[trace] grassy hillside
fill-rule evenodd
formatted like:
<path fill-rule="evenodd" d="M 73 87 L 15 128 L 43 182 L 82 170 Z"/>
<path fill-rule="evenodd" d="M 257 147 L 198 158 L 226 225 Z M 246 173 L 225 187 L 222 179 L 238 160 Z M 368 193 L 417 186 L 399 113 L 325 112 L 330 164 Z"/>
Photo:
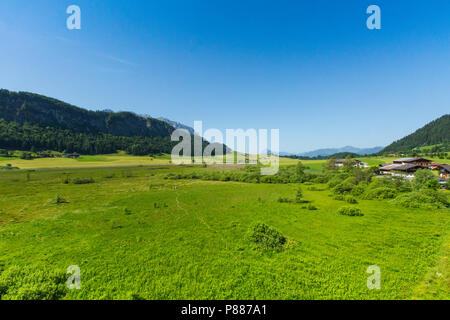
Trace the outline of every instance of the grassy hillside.
<path fill-rule="evenodd" d="M 321 184 L 303 186 L 304 198 L 318 208 L 312 211 L 299 204 L 277 202 L 278 197 L 294 197 L 299 184 L 261 184 L 192 180 L 164 180 L 168 173 L 182 173 L 218 170 L 214 168 L 192 167 L 152 166 L 152 167 L 60 169 L 0 172 L 0 253 L 0 294 L 3 298 L 118 299 L 369 299 L 450 298 L 448 252 L 450 242 L 449 209 L 406 209 L 381 200 L 359 200 L 358 206 L 365 215 L 361 217 L 352 217 L 336 214 L 344 203 L 329 196 L 331 191 Z M 248 240 L 249 229 L 256 223 L 264 223 L 280 231 L 288 240 L 281 251 L 267 251 L 254 247 Z M 81 267 L 81 290 L 68 290 L 65 286 L 66 270 L 71 264 Z M 381 290 L 368 290 L 366 269 L 370 264 L 381 267 Z M 64 183 L 67 177 L 71 180 L 93 178 L 95 182 L 87 184 Z M 104 161 L 103 157 L 90 160 Z"/>

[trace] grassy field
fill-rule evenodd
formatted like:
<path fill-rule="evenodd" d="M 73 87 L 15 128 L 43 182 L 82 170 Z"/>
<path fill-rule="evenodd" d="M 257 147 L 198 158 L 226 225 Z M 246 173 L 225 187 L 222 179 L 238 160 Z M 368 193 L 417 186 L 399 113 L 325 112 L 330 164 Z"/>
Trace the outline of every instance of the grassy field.
<path fill-rule="evenodd" d="M 171 160 L 170 155 L 163 155 L 151 157 L 147 156 L 134 156 L 121 153 L 118 154 L 91 156 L 84 155 L 77 159 L 63 158 L 45 158 L 29 160 L 23 160 L 18 157 L 7 158 L 5 157 L 0 157 L 0 166 L 4 166 L 8 164 L 21 169 L 61 168 L 84 168 L 93 167 L 146 166 L 170 164 Z M 360 160 L 367 163 L 372 166 L 375 165 L 391 163 L 396 158 L 390 157 L 361 157 Z M 305 166 L 309 167 L 311 172 L 320 172 L 326 163 L 326 160 L 301 160 Z M 279 157 L 279 166 L 294 165 L 299 161 L 295 159 Z M 430 159 L 434 162 L 450 164 L 450 160 L 446 159 Z"/>
<path fill-rule="evenodd" d="M 365 215 L 360 218 L 336 214 L 344 202 L 334 200 L 324 185 L 303 186 L 305 198 L 319 209 L 309 210 L 298 204 L 277 202 L 278 197 L 294 197 L 298 184 L 259 184 L 189 180 L 167 180 L 163 178 L 168 172 L 184 172 L 192 170 L 218 170 L 214 168 L 164 166 L 114 167 L 132 161 L 150 163 L 149 157 L 101 156 L 82 158 L 78 160 L 58 159 L 43 159 L 24 162 L 44 167 L 46 161 L 61 161 L 61 166 L 74 167 L 88 164 L 99 168 L 16 170 L 0 171 L 0 294 L 4 298 L 113 299 L 410 299 L 417 298 L 450 299 L 449 282 L 450 218 L 448 209 L 432 210 L 406 209 L 392 205 L 389 201 L 361 200 L 357 205 Z M 279 252 L 257 249 L 249 242 L 247 234 L 252 225 L 260 222 L 274 227 L 288 238 L 288 244 Z M 71 264 L 81 267 L 81 290 L 68 290 L 65 286 L 66 270 Z M 366 285 L 367 267 L 377 265 L 381 270 L 381 290 L 369 290 Z M 78 178 L 93 178 L 95 183 L 83 184 L 63 183 Z M 313 170 L 318 169 L 324 162 L 303 162 Z M 324 191 L 310 191 L 311 186 Z M 21 168 L 22 162 L 11 162 Z"/>

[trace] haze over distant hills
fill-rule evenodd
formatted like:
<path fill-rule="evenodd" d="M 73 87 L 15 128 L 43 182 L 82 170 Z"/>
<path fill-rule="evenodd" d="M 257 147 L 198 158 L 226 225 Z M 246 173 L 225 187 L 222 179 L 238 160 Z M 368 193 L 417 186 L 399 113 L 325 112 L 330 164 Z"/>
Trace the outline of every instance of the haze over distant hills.
<path fill-rule="evenodd" d="M 194 129 L 191 127 L 183 124 L 163 117 L 160 117 L 156 119 L 167 123 L 171 126 L 176 129 L 183 129 L 187 130 L 192 136 L 194 133 Z"/>
<path fill-rule="evenodd" d="M 296 154 L 288 153 L 284 152 L 280 152 L 280 156 L 290 156 L 294 155 L 304 157 L 310 157 L 312 158 L 322 156 L 329 156 L 340 153 L 351 153 L 361 155 L 365 155 L 377 153 L 383 149 L 383 147 L 363 148 L 359 148 L 351 146 L 347 146 L 340 148 L 329 148 L 319 149 L 307 152 Z"/>

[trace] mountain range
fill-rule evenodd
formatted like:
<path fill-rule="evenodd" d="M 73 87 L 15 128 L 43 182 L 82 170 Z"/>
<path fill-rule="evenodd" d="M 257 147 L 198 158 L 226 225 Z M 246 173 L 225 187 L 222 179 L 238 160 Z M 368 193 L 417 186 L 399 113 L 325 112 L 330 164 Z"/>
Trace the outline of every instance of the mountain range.
<path fill-rule="evenodd" d="M 344 153 L 350 153 L 360 155 L 367 155 L 377 153 L 381 151 L 384 147 L 363 148 L 359 148 L 351 146 L 346 146 L 341 148 L 329 148 L 319 149 L 307 152 L 296 154 L 289 153 L 285 152 L 280 152 L 279 156 L 291 156 L 308 157 L 312 158 L 324 156 L 331 156 L 335 154 Z"/>
<path fill-rule="evenodd" d="M 156 153 L 170 153 L 173 147 L 178 142 L 172 142 L 170 136 L 175 129 L 184 129 L 193 134 L 194 130 L 190 127 L 181 123 L 164 118 L 156 118 L 146 115 L 140 115 L 130 112 L 113 112 L 108 109 L 100 111 L 89 111 L 49 97 L 27 92 L 14 92 L 1 89 L 0 94 L 0 148 L 29 151 L 51 150 L 63 152 L 76 152 L 84 154 L 91 154 L 112 153 L 122 150 L 135 155 L 142 155 Z M 350 146 L 322 149 L 296 154 L 280 152 L 279 156 L 307 157 L 311 158 L 326 157 L 336 154 L 351 154 L 364 155 L 411 151 L 416 148 L 439 145 L 445 150 L 449 149 L 450 139 L 450 113 L 433 121 L 402 139 L 396 141 L 387 147 L 359 148 Z M 225 153 L 232 151 L 224 146 Z M 203 141 L 204 147 L 210 143 Z"/>

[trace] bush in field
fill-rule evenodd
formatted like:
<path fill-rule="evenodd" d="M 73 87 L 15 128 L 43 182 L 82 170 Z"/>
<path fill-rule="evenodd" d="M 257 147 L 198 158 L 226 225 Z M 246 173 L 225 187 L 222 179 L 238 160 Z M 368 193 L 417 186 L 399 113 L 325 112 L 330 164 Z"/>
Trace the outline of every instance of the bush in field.
<path fill-rule="evenodd" d="M 359 202 L 352 196 L 346 196 L 345 199 L 346 202 L 352 204 L 356 204 Z"/>
<path fill-rule="evenodd" d="M 339 208 L 337 212 L 342 215 L 353 216 L 364 216 L 359 208 L 351 207 L 346 207 L 348 206 Z"/>
<path fill-rule="evenodd" d="M 300 187 L 297 189 L 295 201 L 297 203 L 302 203 L 303 201 L 303 192 L 301 188 Z"/>
<path fill-rule="evenodd" d="M 384 177 L 380 178 L 372 179 L 372 182 L 369 184 L 368 189 L 374 189 L 382 187 L 386 187 L 389 188 L 394 189 L 399 192 L 408 192 L 412 191 L 411 184 L 409 181 L 404 179 L 400 177 Z"/>
<path fill-rule="evenodd" d="M 293 202 L 291 199 L 287 198 L 279 197 L 277 201 L 280 203 L 289 203 Z"/>
<path fill-rule="evenodd" d="M 328 183 L 329 188 L 333 188 L 342 183 L 345 179 L 346 178 L 341 176 L 343 175 L 336 175 L 331 178 L 330 179 Z"/>
<path fill-rule="evenodd" d="M 318 175 L 310 181 L 314 182 L 312 183 L 322 184 L 326 183 L 330 180 L 329 179 L 327 175 Z"/>
<path fill-rule="evenodd" d="M 395 189 L 387 187 L 381 187 L 369 190 L 368 190 L 364 197 L 364 198 L 368 200 L 379 199 L 379 200 L 384 199 L 392 199 L 396 197 L 397 196 L 397 192 Z"/>
<path fill-rule="evenodd" d="M 307 189 L 310 191 L 324 191 L 327 189 L 322 188 L 318 188 L 314 186 L 310 187 Z"/>
<path fill-rule="evenodd" d="M 351 196 L 358 197 L 365 193 L 366 189 L 363 185 L 364 184 L 360 184 L 356 186 L 352 189 L 351 194 L 353 195 Z"/>
<path fill-rule="evenodd" d="M 55 199 L 56 204 L 64 204 L 69 202 L 67 201 L 62 197 L 58 194 L 56 197 L 56 201 Z"/>
<path fill-rule="evenodd" d="M 348 194 L 352 191 L 355 186 L 353 184 L 346 182 L 344 182 L 339 184 L 333 188 L 333 193 L 336 194 Z"/>
<path fill-rule="evenodd" d="M 441 192 L 434 190 L 429 189 L 425 189 L 420 191 L 416 191 L 398 196 L 393 202 L 394 203 L 407 208 L 422 208 L 427 209 L 448 208 L 449 204 L 448 196 Z"/>
<path fill-rule="evenodd" d="M 345 201 L 345 196 L 340 194 L 336 194 L 338 195 L 334 195 L 333 199 L 336 200 L 341 201 Z"/>
<path fill-rule="evenodd" d="M 128 178 L 133 177 L 133 173 L 131 171 L 127 170 L 128 171 L 122 171 L 122 177 L 124 178 Z"/>
<path fill-rule="evenodd" d="M 89 184 L 97 182 L 92 178 L 74 178 L 72 181 L 73 184 Z"/>
<path fill-rule="evenodd" d="M 347 178 L 342 182 L 344 183 L 353 184 L 351 185 L 356 185 L 357 183 L 355 177 L 352 176 Z"/>
<path fill-rule="evenodd" d="M 310 210 L 318 210 L 318 208 L 311 204 L 308 204 L 307 209 Z"/>
<path fill-rule="evenodd" d="M 14 167 L 10 164 L 6 164 L 5 166 L 0 166 L 0 170 L 16 170 L 20 169 L 18 167 Z"/>
<path fill-rule="evenodd" d="M 439 183 L 436 183 L 437 179 L 433 172 L 427 169 L 420 169 L 422 170 L 417 170 L 415 174 L 414 173 L 414 178 L 412 182 L 413 189 L 416 190 L 426 189 L 426 188 L 438 190 L 439 188 Z"/>
<path fill-rule="evenodd" d="M 370 182 L 372 177 L 376 175 L 371 169 L 367 170 L 366 170 L 359 168 L 353 168 L 352 173 L 356 184 L 359 184 L 363 182 Z"/>
<path fill-rule="evenodd" d="M 442 187 L 441 186 L 438 180 L 436 179 L 432 179 L 434 180 L 430 180 L 426 185 L 427 188 L 430 189 L 434 190 L 438 190 Z"/>
<path fill-rule="evenodd" d="M 248 238 L 249 236 L 250 241 L 254 243 L 258 246 L 265 249 L 280 250 L 286 242 L 287 239 L 277 230 L 263 223 L 258 223 L 250 228 Z"/>
<path fill-rule="evenodd" d="M 66 282 L 67 276 L 63 270 L 58 270 L 42 268 L 36 268 L 12 266 L 0 273 L 0 300 L 56 300 L 61 298 L 67 293 Z"/>
<path fill-rule="evenodd" d="M 69 184 L 70 183 L 70 179 L 68 175 L 65 175 L 63 179 L 63 184 Z"/>

